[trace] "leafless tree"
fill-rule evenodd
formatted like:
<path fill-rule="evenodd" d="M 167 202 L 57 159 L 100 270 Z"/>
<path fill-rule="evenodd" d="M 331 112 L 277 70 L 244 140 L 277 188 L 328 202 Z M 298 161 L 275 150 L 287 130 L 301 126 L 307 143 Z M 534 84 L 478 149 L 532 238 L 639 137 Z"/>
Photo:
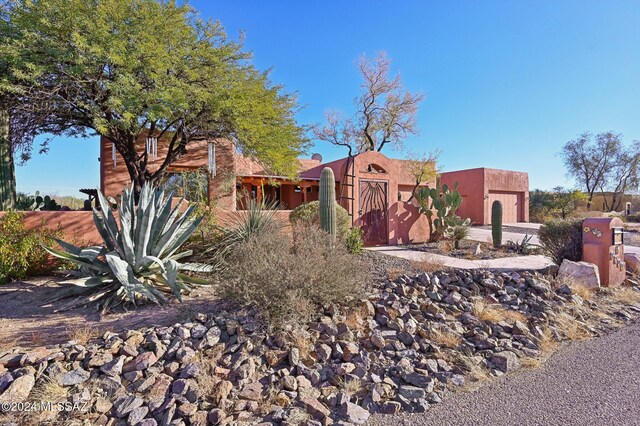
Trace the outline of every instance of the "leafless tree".
<path fill-rule="evenodd" d="M 411 192 L 411 195 L 407 202 L 411 202 L 414 197 L 416 189 L 424 182 L 430 182 L 436 179 L 438 174 L 437 165 L 437 161 L 440 154 L 440 150 L 435 150 L 428 154 L 421 154 L 409 153 L 407 162 L 406 163 L 407 171 L 411 174 L 414 179 L 414 186 Z"/>
<path fill-rule="evenodd" d="M 622 147 L 617 154 L 614 162 L 607 172 L 605 178 L 600 187 L 602 193 L 608 192 L 611 193 L 611 204 L 606 196 L 603 196 L 605 210 L 610 211 L 620 211 L 622 199 L 624 194 L 630 191 L 637 190 L 640 183 L 639 175 L 640 153 L 640 141 L 635 141 L 631 147 Z"/>
<path fill-rule="evenodd" d="M 605 132 L 594 136 L 589 133 L 585 133 L 576 139 L 568 142 L 564 146 L 561 154 L 569 175 L 573 177 L 585 190 L 588 197 L 587 204 L 587 208 L 590 209 L 594 193 L 605 185 L 610 168 L 614 165 L 622 148 L 621 135 L 610 132 Z"/>
<path fill-rule="evenodd" d="M 410 135 L 418 134 L 416 117 L 418 106 L 424 98 L 423 94 L 409 92 L 404 89 L 400 76 L 390 77 L 390 67 L 391 61 L 384 52 L 380 52 L 373 61 L 363 54 L 358 61 L 358 68 L 363 79 L 361 86 L 361 94 L 354 99 L 356 113 L 351 117 L 346 117 L 341 113 L 332 111 L 325 114 L 325 124 L 316 126 L 312 128 L 315 138 L 335 145 L 347 147 L 351 156 L 353 152 L 380 151 L 387 145 L 401 150 L 404 140 Z"/>

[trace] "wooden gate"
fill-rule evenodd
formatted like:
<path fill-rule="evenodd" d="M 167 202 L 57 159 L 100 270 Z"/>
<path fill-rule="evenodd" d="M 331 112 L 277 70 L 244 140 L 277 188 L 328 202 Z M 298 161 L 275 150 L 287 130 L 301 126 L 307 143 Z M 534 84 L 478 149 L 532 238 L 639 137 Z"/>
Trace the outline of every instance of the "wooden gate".
<path fill-rule="evenodd" d="M 359 212 L 361 225 L 363 232 L 363 239 L 366 246 L 388 244 L 388 202 L 387 191 L 388 185 L 387 181 L 367 180 L 359 180 Z"/>

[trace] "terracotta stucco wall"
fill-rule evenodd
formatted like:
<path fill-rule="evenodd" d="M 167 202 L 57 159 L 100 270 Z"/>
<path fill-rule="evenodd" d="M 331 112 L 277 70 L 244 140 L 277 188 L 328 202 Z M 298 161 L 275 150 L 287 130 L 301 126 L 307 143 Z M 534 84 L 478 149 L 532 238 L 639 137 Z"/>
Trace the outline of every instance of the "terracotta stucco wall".
<path fill-rule="evenodd" d="M 102 239 L 95 226 L 93 219 L 93 213 L 90 211 L 30 211 L 23 213 L 25 225 L 26 229 L 43 229 L 56 230 L 60 231 L 60 238 L 75 245 L 81 246 L 102 244 Z M 0 218 L 6 213 L 0 211 Z"/>
<path fill-rule="evenodd" d="M 235 184 L 228 182 L 235 179 L 235 149 L 229 141 L 223 140 L 216 140 L 216 176 L 209 179 L 209 194 L 210 202 L 214 202 L 221 208 L 235 209 Z M 115 166 L 112 157 L 112 144 L 108 139 L 101 137 L 100 173 L 101 177 L 101 190 L 108 196 L 116 197 L 131 182 L 128 171 L 120 154 L 116 152 L 116 159 Z M 208 141 L 203 140 L 190 143 L 185 154 L 170 166 L 169 171 L 194 170 L 207 167 L 208 161 Z M 159 140 L 158 145 L 158 152 L 156 161 L 149 160 L 149 169 L 154 172 L 162 163 L 168 152 L 168 140 Z M 141 137 L 137 145 L 138 152 L 143 153 L 145 149 L 145 138 Z M 222 188 L 226 190 L 223 194 Z"/>
<path fill-rule="evenodd" d="M 470 218 L 473 224 L 485 224 L 485 192 L 484 169 L 479 168 L 473 169 L 441 173 L 441 185 L 445 184 L 452 187 L 457 180 L 458 184 L 458 189 L 463 198 L 463 202 L 457 212 L 458 215 L 463 218 Z"/>
<path fill-rule="evenodd" d="M 411 204 L 398 200 L 398 189 L 405 189 L 412 183 L 403 167 L 403 162 L 391 159 L 377 152 L 364 152 L 355 157 L 355 184 L 354 191 L 350 193 L 354 198 L 355 225 L 362 226 L 362 221 L 359 212 L 361 205 L 359 185 L 362 180 L 378 180 L 387 182 L 388 228 L 388 243 L 392 245 L 423 242 L 427 240 L 429 235 L 429 228 L 426 216 L 419 214 L 415 201 Z M 370 164 L 374 164 L 384 169 L 386 173 L 368 173 L 367 168 Z M 342 177 L 343 170 L 340 174 Z"/>
<path fill-rule="evenodd" d="M 464 170 L 441 173 L 441 183 L 452 186 L 456 181 L 460 184 L 458 188 L 464 200 L 458 212 L 462 218 L 470 217 L 474 224 L 489 224 L 491 213 L 490 193 L 497 192 L 517 193 L 519 201 L 520 216 L 524 222 L 529 221 L 529 211 L 528 207 L 529 195 L 529 182 L 527 173 L 514 171 L 484 168 L 477 168 Z"/>

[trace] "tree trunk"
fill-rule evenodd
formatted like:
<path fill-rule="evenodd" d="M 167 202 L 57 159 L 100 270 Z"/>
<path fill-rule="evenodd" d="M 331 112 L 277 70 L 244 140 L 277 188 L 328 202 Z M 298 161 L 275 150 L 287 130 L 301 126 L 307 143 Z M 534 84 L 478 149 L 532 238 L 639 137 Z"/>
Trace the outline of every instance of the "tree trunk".
<path fill-rule="evenodd" d="M 0 211 L 11 209 L 15 207 L 16 193 L 16 189 L 15 168 L 12 149 L 10 144 L 9 133 L 10 131 L 9 116 L 7 111 L 3 109 L 0 112 Z"/>

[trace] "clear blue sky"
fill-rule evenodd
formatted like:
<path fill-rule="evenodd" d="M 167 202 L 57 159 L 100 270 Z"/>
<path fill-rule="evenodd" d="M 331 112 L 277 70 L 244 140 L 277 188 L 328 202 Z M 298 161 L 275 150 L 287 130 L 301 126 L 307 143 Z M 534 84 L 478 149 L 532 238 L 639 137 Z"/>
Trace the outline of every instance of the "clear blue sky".
<path fill-rule="evenodd" d="M 550 188 L 557 185 L 571 186 L 558 154 L 563 144 L 583 132 L 613 130 L 623 133 L 626 143 L 640 137 L 640 0 L 621 1 L 486 1 L 220 1 L 200 0 L 191 2 L 204 16 L 220 20 L 233 38 L 244 31 L 246 48 L 253 51 L 258 68 L 273 68 L 271 79 L 298 93 L 305 108 L 298 116 L 302 124 L 321 122 L 324 110 L 336 107 L 350 113 L 361 82 L 354 62 L 361 53 L 373 54 L 384 49 L 392 59 L 393 70 L 401 72 L 406 88 L 426 94 L 418 119 L 421 134 L 407 141 L 408 150 L 425 153 L 439 147 L 442 151 L 441 166 L 445 171 L 484 166 L 528 171 L 531 188 Z M 59 139 L 54 142 L 49 155 L 37 158 L 18 170 L 18 189 L 32 191 L 39 188 L 73 194 L 77 188 L 98 185 L 98 139 L 75 142 Z M 319 143 L 311 150 L 330 160 L 346 155 L 341 149 Z M 387 151 L 388 156 L 401 157 L 405 154 Z"/>

